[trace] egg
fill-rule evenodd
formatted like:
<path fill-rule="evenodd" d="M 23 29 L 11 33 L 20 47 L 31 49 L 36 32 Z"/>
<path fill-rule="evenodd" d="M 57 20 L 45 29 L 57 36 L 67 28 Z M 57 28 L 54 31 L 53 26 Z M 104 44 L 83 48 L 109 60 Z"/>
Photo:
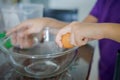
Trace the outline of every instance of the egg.
<path fill-rule="evenodd" d="M 63 47 L 64 48 L 73 48 L 74 47 L 70 42 L 70 33 L 67 33 L 63 35 L 62 38 L 61 43 L 62 41 Z"/>

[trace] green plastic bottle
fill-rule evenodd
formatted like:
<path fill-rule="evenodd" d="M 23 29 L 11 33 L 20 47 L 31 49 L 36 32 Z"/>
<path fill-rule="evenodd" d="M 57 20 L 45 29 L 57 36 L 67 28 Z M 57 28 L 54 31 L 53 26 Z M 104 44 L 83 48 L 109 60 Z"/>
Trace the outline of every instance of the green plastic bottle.
<path fill-rule="evenodd" d="M 8 39 L 4 44 L 4 46 L 8 49 L 12 47 L 13 46 L 10 39 Z M 3 38 L 6 37 L 6 32 L 0 32 L 0 40 L 2 41 Z"/>
<path fill-rule="evenodd" d="M 0 32 L 0 39 L 4 38 L 6 35 L 6 33 L 4 32 Z"/>

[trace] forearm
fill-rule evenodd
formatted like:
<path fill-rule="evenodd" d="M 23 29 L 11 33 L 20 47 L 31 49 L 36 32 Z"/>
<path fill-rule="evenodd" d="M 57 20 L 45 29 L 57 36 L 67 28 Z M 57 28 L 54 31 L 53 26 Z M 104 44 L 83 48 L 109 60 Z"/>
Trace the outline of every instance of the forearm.
<path fill-rule="evenodd" d="M 106 38 L 114 40 L 118 42 L 120 42 L 120 24 L 114 23 L 99 23 L 99 27 L 102 31 L 104 35 L 103 39 L 104 38 Z"/>
<path fill-rule="evenodd" d="M 47 18 L 41 18 L 39 19 L 41 23 L 42 21 L 45 26 L 46 26 L 58 28 L 62 28 L 70 23 L 63 22 L 55 19 L 49 18 L 45 17 Z M 83 22 L 91 22 L 96 23 L 97 22 L 97 18 L 91 15 L 88 15 L 84 20 Z"/>
<path fill-rule="evenodd" d="M 67 25 L 68 24 L 70 23 L 63 22 L 55 19 L 49 18 L 43 18 L 39 20 L 43 22 L 43 23 L 46 27 L 49 26 L 50 27 L 61 28 Z"/>
<path fill-rule="evenodd" d="M 99 22 L 97 21 L 99 20 L 95 17 L 91 15 L 88 15 L 82 22 L 95 23 Z"/>
<path fill-rule="evenodd" d="M 100 32 L 103 32 L 104 36 L 103 34 L 104 37 L 102 38 L 106 38 L 114 40 L 120 42 L 120 24 L 114 23 L 98 23 L 99 27 L 97 28 L 100 29 L 100 27 L 102 31 Z M 91 15 L 88 15 L 88 18 L 87 16 L 83 22 L 92 23 L 97 23 L 98 21 L 99 20 L 95 17 Z"/>

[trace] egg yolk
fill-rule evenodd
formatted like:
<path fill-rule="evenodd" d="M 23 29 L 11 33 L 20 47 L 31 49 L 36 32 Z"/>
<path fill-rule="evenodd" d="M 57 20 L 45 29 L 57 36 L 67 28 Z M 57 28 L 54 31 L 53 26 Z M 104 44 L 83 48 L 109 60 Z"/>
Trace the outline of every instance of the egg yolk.
<path fill-rule="evenodd" d="M 74 47 L 70 42 L 70 33 L 66 33 L 68 34 L 64 34 L 62 37 L 62 40 L 61 41 L 63 45 L 64 48 L 70 48 Z"/>

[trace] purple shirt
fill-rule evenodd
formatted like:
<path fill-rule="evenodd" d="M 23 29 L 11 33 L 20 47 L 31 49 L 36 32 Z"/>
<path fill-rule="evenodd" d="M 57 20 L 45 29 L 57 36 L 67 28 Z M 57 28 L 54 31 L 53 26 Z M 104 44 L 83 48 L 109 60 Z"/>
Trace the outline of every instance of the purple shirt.
<path fill-rule="evenodd" d="M 100 53 L 99 71 L 99 79 L 102 80 L 113 80 L 114 71 L 116 59 L 117 50 L 120 49 L 120 43 L 116 42 L 112 40 L 107 39 L 103 39 L 99 41 Z M 98 22 L 101 23 L 120 23 L 120 0 L 98 0 L 95 6 L 91 12 L 91 15 L 96 16 L 94 17 L 98 18 Z"/>

